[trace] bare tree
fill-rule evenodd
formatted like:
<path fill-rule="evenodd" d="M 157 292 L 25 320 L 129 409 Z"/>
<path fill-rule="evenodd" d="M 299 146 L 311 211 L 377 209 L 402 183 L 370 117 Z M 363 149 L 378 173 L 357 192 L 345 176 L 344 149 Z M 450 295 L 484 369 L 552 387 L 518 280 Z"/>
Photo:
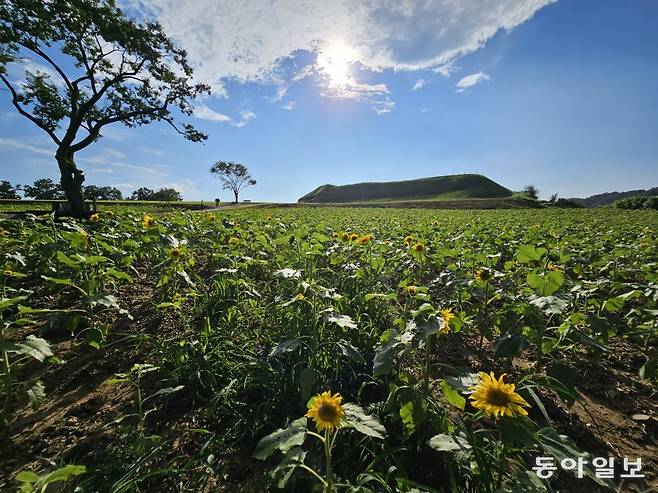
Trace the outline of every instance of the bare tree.
<path fill-rule="evenodd" d="M 533 199 L 538 199 L 539 191 L 534 185 L 526 185 L 528 186 L 524 187 L 523 192 L 529 197 Z"/>
<path fill-rule="evenodd" d="M 239 163 L 218 161 L 210 168 L 210 172 L 219 178 L 223 183 L 222 188 L 233 192 L 235 199 L 235 203 L 238 203 L 239 193 L 244 188 L 255 185 L 258 182 L 250 176 L 246 167 Z"/>

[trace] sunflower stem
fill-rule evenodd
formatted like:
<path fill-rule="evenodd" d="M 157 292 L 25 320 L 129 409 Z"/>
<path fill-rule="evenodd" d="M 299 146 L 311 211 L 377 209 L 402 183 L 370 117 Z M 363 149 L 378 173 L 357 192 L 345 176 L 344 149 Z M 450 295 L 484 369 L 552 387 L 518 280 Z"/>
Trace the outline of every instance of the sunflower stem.
<path fill-rule="evenodd" d="M 333 478 L 331 466 L 331 453 L 332 443 L 330 440 L 331 431 L 328 427 L 325 431 L 324 444 L 325 449 L 326 471 L 326 482 L 324 490 L 325 493 L 334 493 Z"/>

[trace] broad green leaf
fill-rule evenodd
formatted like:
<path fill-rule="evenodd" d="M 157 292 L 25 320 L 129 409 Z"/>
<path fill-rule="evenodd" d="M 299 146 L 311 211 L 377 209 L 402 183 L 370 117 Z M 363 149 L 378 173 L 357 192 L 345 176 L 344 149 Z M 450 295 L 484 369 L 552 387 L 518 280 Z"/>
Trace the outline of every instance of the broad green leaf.
<path fill-rule="evenodd" d="M 524 245 L 519 248 L 516 253 L 517 260 L 521 263 L 525 264 L 530 263 L 534 261 L 539 261 L 548 251 L 544 248 L 537 248 L 532 245 Z"/>
<path fill-rule="evenodd" d="M 18 350 L 19 353 L 29 355 L 38 360 L 43 361 L 48 357 L 52 356 L 53 354 L 49 344 L 46 340 L 30 334 L 23 342 L 17 344 Z"/>
<path fill-rule="evenodd" d="M 356 347 L 355 347 L 349 342 L 342 339 L 336 343 L 343 355 L 355 362 L 359 364 L 365 365 L 366 361 Z"/>
<path fill-rule="evenodd" d="M 272 358 L 279 356 L 281 354 L 292 351 L 298 348 L 301 344 L 301 340 L 298 338 L 293 338 L 284 341 L 280 343 L 270 352 L 269 357 Z"/>
<path fill-rule="evenodd" d="M 452 452 L 455 451 L 463 451 L 470 450 L 471 446 L 466 438 L 462 436 L 443 434 L 437 434 L 429 440 L 428 445 L 435 450 L 440 451 Z"/>
<path fill-rule="evenodd" d="M 270 456 L 276 450 L 286 453 L 293 447 L 302 445 L 306 438 L 307 426 L 307 417 L 302 417 L 292 422 L 287 428 L 278 430 L 260 440 L 257 445 L 252 455 L 253 458 L 263 460 Z"/>
<path fill-rule="evenodd" d="M 327 323 L 334 323 L 342 328 L 347 328 L 356 329 L 357 325 L 350 316 L 346 315 L 337 314 L 333 312 L 330 312 L 326 314 L 325 313 L 324 318 Z"/>
<path fill-rule="evenodd" d="M 454 388 L 445 380 L 441 380 L 440 384 L 443 395 L 447 402 L 453 406 L 459 409 L 463 410 L 466 403 L 466 399 L 460 395 L 458 391 Z"/>
<path fill-rule="evenodd" d="M 553 294 L 561 288 L 564 282 L 564 274 L 559 271 L 551 271 L 546 274 L 540 274 L 534 271 L 527 273 L 527 279 L 528 285 L 536 291 L 540 296 L 549 296 Z"/>
<path fill-rule="evenodd" d="M 302 401 L 306 402 L 310 396 L 315 386 L 316 382 L 316 370 L 310 367 L 306 367 L 301 370 L 298 378 L 301 397 Z"/>
<path fill-rule="evenodd" d="M 353 403 L 349 403 L 342 405 L 345 413 L 344 421 L 349 425 L 355 428 L 359 432 L 365 435 L 380 439 L 384 439 L 386 435 L 386 429 L 384 428 L 376 417 L 366 414 L 361 407 Z"/>

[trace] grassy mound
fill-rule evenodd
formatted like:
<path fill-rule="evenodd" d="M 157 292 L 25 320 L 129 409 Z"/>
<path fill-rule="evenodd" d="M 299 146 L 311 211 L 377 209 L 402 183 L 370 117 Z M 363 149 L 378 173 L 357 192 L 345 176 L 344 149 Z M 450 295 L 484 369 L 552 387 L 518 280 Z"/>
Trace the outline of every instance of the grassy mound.
<path fill-rule="evenodd" d="M 298 200 L 303 203 L 332 203 L 378 201 L 441 200 L 508 197 L 512 195 L 512 191 L 484 176 L 476 174 L 461 174 L 392 182 L 370 182 L 339 186 L 333 185 L 322 185 Z"/>

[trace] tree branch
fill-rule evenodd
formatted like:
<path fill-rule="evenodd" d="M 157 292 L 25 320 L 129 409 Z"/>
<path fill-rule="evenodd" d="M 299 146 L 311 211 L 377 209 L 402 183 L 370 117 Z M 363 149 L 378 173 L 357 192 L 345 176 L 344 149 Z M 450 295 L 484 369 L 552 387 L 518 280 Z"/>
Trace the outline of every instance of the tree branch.
<path fill-rule="evenodd" d="M 57 145 L 61 145 L 61 141 L 57 137 L 54 132 L 47 127 L 35 117 L 26 111 L 22 108 L 19 102 L 18 95 L 16 91 L 10 83 L 4 76 L 1 72 L 0 74 L 0 78 L 10 91 L 12 95 L 12 103 L 19 113 L 27 118 L 40 128 L 46 132 Z"/>

